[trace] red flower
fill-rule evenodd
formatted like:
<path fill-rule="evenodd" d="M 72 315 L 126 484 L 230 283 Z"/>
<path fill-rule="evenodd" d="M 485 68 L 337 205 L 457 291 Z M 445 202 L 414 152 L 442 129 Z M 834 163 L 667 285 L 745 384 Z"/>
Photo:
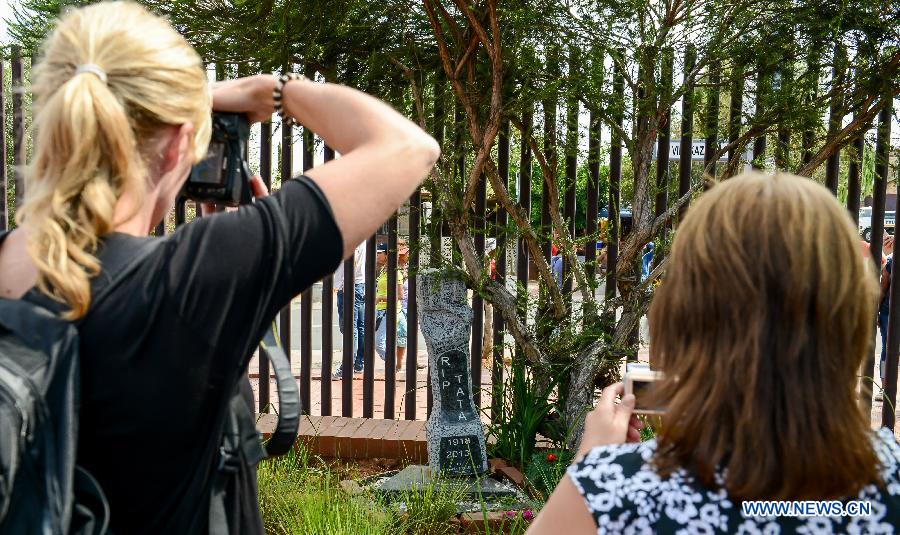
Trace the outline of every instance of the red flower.
<path fill-rule="evenodd" d="M 547 462 L 552 463 L 556 461 L 558 456 L 553 453 L 549 453 L 548 455 L 547 453 L 546 460 Z"/>

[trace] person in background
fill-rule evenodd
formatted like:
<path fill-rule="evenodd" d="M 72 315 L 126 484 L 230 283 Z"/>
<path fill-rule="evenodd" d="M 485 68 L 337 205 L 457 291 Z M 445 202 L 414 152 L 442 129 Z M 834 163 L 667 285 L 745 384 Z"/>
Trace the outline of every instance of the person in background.
<path fill-rule="evenodd" d="M 376 280 L 376 296 L 375 300 L 376 314 L 375 349 L 377 354 L 384 360 L 386 356 L 386 319 L 388 300 L 388 281 L 386 265 L 387 263 L 387 245 L 383 243 L 377 246 L 376 271 L 378 274 Z M 398 268 L 397 289 L 397 298 L 399 304 L 403 294 L 403 280 Z M 399 309 L 398 311 L 398 329 L 399 327 Z"/>
<path fill-rule="evenodd" d="M 407 347 L 408 299 L 408 279 L 409 247 L 403 242 L 399 242 L 398 247 L 398 292 L 399 306 L 397 312 L 396 360 L 396 369 L 398 372 L 402 370 L 405 360 Z"/>
<path fill-rule="evenodd" d="M 587 415 L 577 457 L 530 528 L 528 534 L 652 533 L 895 533 L 900 521 L 900 446 L 890 429 L 873 430 L 857 399 L 858 371 L 870 348 L 878 287 L 859 251 L 856 226 L 828 189 L 810 179 L 791 175 L 750 172 L 716 184 L 691 206 L 675 237 L 664 284 L 656 290 L 650 312 L 651 352 L 664 376 L 642 395 L 641 406 L 665 408 L 652 439 L 641 443 L 633 394 L 624 395 L 622 382 L 605 388 L 595 409 Z M 868 515 L 764 516 L 743 509 L 743 503 L 762 500 L 860 502 L 872 504 Z"/>
<path fill-rule="evenodd" d="M 654 242 L 649 242 L 645 247 L 644 251 L 645 251 L 642 257 L 641 274 L 641 281 L 646 280 L 649 276 L 651 269 L 654 253 Z"/>
<path fill-rule="evenodd" d="M 881 285 L 881 295 L 878 312 L 878 326 L 881 342 L 881 348 L 879 365 L 881 385 L 877 392 L 873 392 L 873 399 L 878 400 L 883 400 L 883 390 L 886 378 L 886 348 L 890 306 L 890 298 L 891 278 L 894 242 L 894 236 L 886 234 L 883 239 L 882 251 L 883 265 L 880 281 Z"/>
<path fill-rule="evenodd" d="M 349 325 L 353 332 L 354 373 L 361 373 L 363 369 L 364 356 L 363 347 L 364 334 L 365 288 L 365 277 L 366 243 L 362 242 L 355 248 L 353 257 L 354 289 L 353 314 Z M 334 273 L 333 287 L 336 292 L 336 303 L 338 315 L 340 332 L 344 332 L 343 302 L 344 294 L 344 267 L 341 263 Z M 333 380 L 341 379 L 343 375 L 342 365 L 339 366 L 332 376 Z"/>

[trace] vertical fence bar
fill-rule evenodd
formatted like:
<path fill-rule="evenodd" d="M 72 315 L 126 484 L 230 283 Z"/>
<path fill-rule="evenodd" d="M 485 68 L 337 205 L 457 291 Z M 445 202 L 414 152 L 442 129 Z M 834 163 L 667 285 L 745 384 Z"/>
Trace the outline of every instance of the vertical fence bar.
<path fill-rule="evenodd" d="M 176 200 L 174 214 L 175 220 L 175 224 L 176 228 L 184 224 L 186 219 L 186 198 L 181 197 Z"/>
<path fill-rule="evenodd" d="M 533 118 L 533 109 L 529 105 L 523 113 L 522 120 L 523 129 L 520 141 L 520 158 L 517 201 L 528 221 L 531 222 L 531 198 L 532 156 L 530 141 Z M 527 305 L 529 273 L 529 253 L 525 238 L 520 236 L 518 242 L 516 276 L 523 293 L 518 296 L 522 307 L 520 313 L 524 321 L 526 316 L 525 305 Z"/>
<path fill-rule="evenodd" d="M 783 113 L 779 118 L 777 133 L 775 157 L 776 161 L 776 168 L 783 170 L 789 169 L 790 165 L 790 145 L 791 131 Z M 789 62 L 784 67 L 779 69 L 778 73 L 779 79 L 778 95 L 781 102 L 779 107 L 783 110 L 786 109 L 786 104 L 790 99 L 794 90 L 793 81 L 793 68 Z"/>
<path fill-rule="evenodd" d="M 321 355 L 320 378 L 320 407 L 321 415 L 329 417 L 332 413 L 332 385 L 330 377 L 332 367 L 333 345 L 333 306 L 334 284 L 333 275 L 330 274 L 323 279 L 322 286 L 321 313 Z M 326 145 L 324 149 L 324 162 L 334 159 L 334 150 Z"/>
<path fill-rule="evenodd" d="M 889 323 L 887 336 L 886 369 L 882 374 L 886 377 L 883 386 L 882 426 L 894 430 L 896 418 L 896 398 L 898 367 L 898 357 L 900 357 L 900 277 L 894 275 L 898 271 L 895 265 L 891 272 L 891 280 L 889 310 Z M 884 108 L 880 111 L 876 147 L 876 180 L 886 185 L 888 179 L 889 167 L 890 136 L 892 117 L 892 95 L 885 95 L 887 102 Z M 873 243 L 875 238 L 873 231 Z"/>
<path fill-rule="evenodd" d="M 710 62 L 709 71 L 709 84 L 706 114 L 706 132 L 704 158 L 704 172 L 712 178 L 716 178 L 716 166 L 718 158 L 716 156 L 719 148 L 718 143 L 718 132 L 719 120 L 721 63 L 717 60 Z"/>
<path fill-rule="evenodd" d="M 655 212 L 657 217 L 665 213 L 668 207 L 668 195 L 670 179 L 669 163 L 671 128 L 671 108 L 667 108 L 660 121 L 657 148 L 657 163 L 656 186 L 657 190 Z M 674 52 L 670 47 L 663 50 L 660 69 L 660 102 L 670 102 L 672 91 Z M 661 246 L 660 248 L 655 249 L 654 264 L 658 264 L 666 253 Z M 663 225 L 660 230 L 660 237 L 664 245 L 666 238 L 668 225 Z"/>
<path fill-rule="evenodd" d="M 311 408 L 311 378 L 312 356 L 312 326 L 313 304 L 313 288 L 309 287 L 301 294 L 300 358 L 301 362 L 300 375 L 300 387 L 302 408 L 303 414 L 310 414 Z M 302 167 L 304 173 L 313 167 L 314 145 L 313 133 L 308 128 L 304 128 L 302 135 L 302 154 L 303 158 Z"/>
<path fill-rule="evenodd" d="M 387 269 L 385 274 L 387 281 L 387 293 L 386 314 L 382 320 L 385 324 L 385 358 L 384 405 L 383 410 L 385 419 L 395 419 L 395 411 L 396 376 L 397 330 L 397 302 L 398 298 L 397 285 L 398 260 L 397 255 L 397 237 L 398 227 L 397 214 L 395 213 L 388 221 Z"/>
<path fill-rule="evenodd" d="M 22 205 L 25 190 L 23 170 L 24 158 L 24 122 L 23 99 L 23 67 L 21 49 L 18 45 L 13 45 L 11 57 L 11 77 L 13 144 L 13 168 L 15 192 L 15 205 L 17 209 Z"/>
<path fill-rule="evenodd" d="M 732 76 L 729 100 L 729 110 L 728 139 L 731 146 L 728 155 L 728 163 L 727 168 L 729 174 L 734 173 L 737 168 L 741 152 L 740 148 L 736 143 L 741 134 L 742 124 L 744 85 L 744 77 L 743 66 L 740 64 L 736 64 L 733 69 L 731 75 Z"/>
<path fill-rule="evenodd" d="M 372 418 L 374 414 L 374 362 L 375 322 L 376 272 L 376 236 L 374 235 L 366 241 L 365 290 L 365 295 L 363 356 L 364 360 L 363 373 L 363 418 Z"/>
<path fill-rule="evenodd" d="M 531 214 L 532 210 L 531 204 L 532 154 L 530 142 L 533 124 L 533 104 L 525 107 L 522 116 L 522 128 L 520 140 L 520 152 L 519 173 L 517 189 L 517 201 L 530 225 L 532 220 Z M 528 293 L 530 256 L 526 240 L 520 231 L 517 241 L 516 269 L 517 291 L 517 315 L 523 323 L 527 325 L 529 292 Z M 517 343 L 516 348 L 517 358 L 524 358 L 522 349 Z"/>
<path fill-rule="evenodd" d="M 575 221 L 576 207 L 576 197 L 578 162 L 578 128 L 579 104 L 578 95 L 574 92 L 574 88 L 569 88 L 569 97 L 566 103 L 565 175 L 565 187 L 564 191 L 563 216 L 569 236 L 569 240 L 574 240 L 576 235 Z M 563 260 L 562 269 L 564 295 L 571 296 L 574 284 L 572 271 L 577 267 L 568 264 L 568 255 L 562 255 Z M 570 52 L 569 61 L 569 76 L 574 79 L 573 73 L 577 71 L 580 60 L 580 55 L 577 47 L 573 47 Z M 571 297 L 566 300 L 568 305 L 571 308 Z"/>
<path fill-rule="evenodd" d="M 755 109 L 754 113 L 758 119 L 764 112 L 764 102 L 766 90 L 766 78 L 763 66 L 760 64 L 756 82 Z M 763 169 L 765 163 L 764 160 L 766 149 L 766 135 L 763 133 L 754 139 L 752 158 L 753 162 L 752 164 L 755 169 Z"/>
<path fill-rule="evenodd" d="M 281 125 L 281 145 L 280 178 L 282 185 L 291 178 L 293 173 L 292 162 L 292 127 L 286 121 L 282 120 Z M 291 360 L 291 303 L 288 303 L 281 311 L 279 315 L 279 325 L 281 342 L 286 355 L 289 361 Z"/>
<path fill-rule="evenodd" d="M 5 102 L 6 97 L 5 86 L 5 67 L 4 69 L 5 58 L 0 53 L 0 128 L 2 128 L 2 133 L 0 133 L 0 161 L 0 184 L 2 184 L 2 200 L 0 200 L 0 230 L 4 231 L 9 229 L 9 215 L 10 217 L 8 198 L 9 185 L 8 184 L 6 138 L 6 131 L 5 127 L 6 123 Z"/>
<path fill-rule="evenodd" d="M 882 274 L 882 242 L 884 231 L 884 218 L 886 198 L 886 176 L 878 172 L 877 157 L 877 143 L 881 141 L 879 138 L 876 142 L 876 171 L 873 183 L 873 197 L 871 233 L 869 249 L 878 280 Z M 871 415 L 871 400 L 875 367 L 875 356 L 873 351 L 867 356 L 863 377 L 863 400 L 866 404 Z M 876 329 L 875 336 L 880 336 Z M 882 127 L 879 123 L 879 132 Z"/>
<path fill-rule="evenodd" d="M 544 127 L 543 151 L 551 172 L 555 174 L 557 169 L 557 148 L 556 144 L 557 122 L 557 108 L 556 93 L 543 101 Z M 542 177 L 541 216 L 542 251 L 545 260 L 550 266 L 553 238 L 550 211 L 550 195 L 548 183 Z"/>
<path fill-rule="evenodd" d="M 491 403 L 491 420 L 496 423 L 495 416 L 499 413 L 502 393 L 504 358 L 504 338 L 505 328 L 502 314 L 498 306 L 493 306 L 493 357 L 491 379 L 492 388 Z M 505 285 L 506 277 L 507 213 L 498 200 L 496 212 L 495 228 L 496 232 L 495 266 L 496 278 L 498 283 Z M 500 180 L 508 187 L 509 183 L 510 133 L 510 123 L 506 120 L 501 127 L 498 140 L 498 172 Z"/>
<path fill-rule="evenodd" d="M 483 299 L 478 293 L 473 292 L 472 304 L 473 312 L 471 347 L 471 367 L 473 398 L 476 408 L 480 407 L 482 379 L 482 367 L 484 324 L 484 304 Z M 478 259 L 483 262 L 485 257 L 485 221 L 486 199 L 486 177 L 482 174 L 478 179 L 475 198 L 475 212 L 473 220 L 473 238 L 475 250 Z"/>
<path fill-rule="evenodd" d="M 432 268 L 440 265 L 442 246 L 441 232 L 442 228 L 439 203 L 439 193 L 437 184 L 432 181 L 431 190 L 431 212 L 429 220 L 429 237 L 430 241 L 429 254 L 429 264 Z M 443 152 L 445 137 L 446 115 L 445 103 L 446 99 L 446 84 L 441 69 L 435 76 L 435 95 L 434 99 L 433 134 L 434 138 Z M 446 173 L 443 155 L 438 162 L 438 173 Z M 430 380 L 427 386 L 430 390 Z"/>
<path fill-rule="evenodd" d="M 624 79 L 623 70 L 624 54 L 618 50 L 615 61 L 613 84 L 613 91 L 616 109 L 613 113 L 613 119 L 611 139 L 608 205 L 609 219 L 609 242 L 607 248 L 607 266 L 605 296 L 607 300 L 615 298 L 617 280 L 616 275 L 619 240 L 620 218 L 620 187 L 622 167 L 622 130 L 624 118 Z"/>
<path fill-rule="evenodd" d="M 685 50 L 683 82 L 685 88 L 682 99 L 682 110 L 681 133 L 679 148 L 679 198 L 690 192 L 691 186 L 693 121 L 694 117 L 694 83 L 690 75 L 694 69 L 696 60 L 696 49 L 691 45 Z M 690 203 L 685 203 L 679 211 L 679 219 L 682 219 Z"/>
<path fill-rule="evenodd" d="M 586 272 L 592 295 L 595 291 L 598 270 L 597 257 L 598 203 L 600 178 L 599 173 L 601 142 L 601 121 L 595 112 L 591 110 L 589 123 L 588 158 L 588 176 L 586 214 L 586 232 L 587 240 L 585 244 L 585 262 Z"/>
<path fill-rule="evenodd" d="M 845 51 L 841 44 L 835 45 L 831 84 L 832 94 L 830 105 L 827 134 L 828 139 L 833 139 L 841 129 L 841 121 L 843 114 L 843 94 L 840 88 L 843 81 Z M 833 194 L 837 193 L 840 169 L 840 146 L 836 146 L 826 160 L 825 185 Z"/>
<path fill-rule="evenodd" d="M 808 79 L 806 83 L 804 99 L 804 104 L 809 105 L 818 98 L 820 67 L 820 48 L 815 43 L 810 51 L 807 63 L 808 70 L 806 76 Z M 813 128 L 809 128 L 802 133 L 801 140 L 801 165 L 805 166 L 812 160 L 813 154 L 813 146 L 815 138 L 815 132 Z"/>
<path fill-rule="evenodd" d="M 406 289 L 407 293 L 407 347 L 405 381 L 406 389 L 404 397 L 405 407 L 404 417 L 408 420 L 416 420 L 417 367 L 418 363 L 418 327 L 417 304 L 417 290 L 416 286 L 417 274 L 420 264 L 421 190 L 417 188 L 410 198 L 409 221 L 409 260 Z"/>
<path fill-rule="evenodd" d="M 353 417 L 353 387 L 354 361 L 355 355 L 363 341 L 357 335 L 358 331 L 357 326 L 361 319 L 355 316 L 355 263 L 363 260 L 357 257 L 356 249 L 350 258 L 346 259 L 343 264 L 343 276 L 342 309 L 342 336 L 342 362 L 341 367 L 342 417 Z"/>
<path fill-rule="evenodd" d="M 860 205 L 861 189 L 861 170 L 863 158 L 865 142 L 864 135 L 866 128 L 863 128 L 854 138 L 852 143 L 853 147 L 851 157 L 848 163 L 848 176 L 847 207 L 854 224 L 858 226 Z"/>
<path fill-rule="evenodd" d="M 260 177 L 265 184 L 267 189 L 271 188 L 272 169 L 271 146 L 272 126 L 271 121 L 263 121 L 260 126 L 260 157 L 259 161 Z M 258 353 L 258 370 L 259 382 L 258 409 L 259 413 L 269 412 L 270 396 L 270 372 L 269 361 L 261 346 Z M 184 220 L 184 200 L 178 204 L 181 206 L 180 217 L 182 224 Z M 176 224 L 179 224 L 179 210 L 176 209 Z"/>

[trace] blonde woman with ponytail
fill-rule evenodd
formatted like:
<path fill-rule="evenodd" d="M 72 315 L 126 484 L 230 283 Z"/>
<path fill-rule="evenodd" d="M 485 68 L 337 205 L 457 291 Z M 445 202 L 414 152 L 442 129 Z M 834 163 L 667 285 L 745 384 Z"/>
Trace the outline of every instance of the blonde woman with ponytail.
<path fill-rule="evenodd" d="M 96 477 L 110 502 L 111 530 L 118 533 L 191 533 L 208 531 L 208 500 L 196 502 L 212 475 L 203 458 L 219 445 L 212 421 L 231 396 L 230 386 L 244 371 L 264 327 L 294 296 L 331 271 L 409 197 L 439 156 L 434 140 L 380 101 L 348 88 L 293 78 L 281 88 L 282 113 L 315 132 L 343 156 L 290 181 L 270 197 L 258 177 L 251 183 L 258 201 L 235 211 L 202 218 L 161 239 L 147 236 L 171 209 L 192 165 L 206 154 L 212 110 L 245 113 L 252 121 L 269 120 L 275 110 L 275 76 L 252 76 L 209 87 L 200 57 L 167 22 L 131 2 L 109 2 L 67 11 L 45 43 L 33 75 L 35 152 L 26 174 L 26 200 L 17 215 L 18 229 L 0 237 L 0 297 L 53 304 L 62 316 L 77 323 L 80 336 L 82 381 L 78 461 Z M 229 492 L 236 509 L 230 513 L 239 533 L 263 532 L 256 502 L 254 471 L 243 466 Z M 128 255 L 143 248 L 152 239 L 161 243 L 100 302 L 92 302 L 92 284 L 103 277 L 105 255 Z"/>

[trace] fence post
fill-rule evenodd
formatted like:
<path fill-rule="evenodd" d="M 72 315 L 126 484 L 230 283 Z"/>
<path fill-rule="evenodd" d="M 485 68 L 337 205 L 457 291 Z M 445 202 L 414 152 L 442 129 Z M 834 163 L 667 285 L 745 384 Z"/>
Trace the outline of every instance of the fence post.
<path fill-rule="evenodd" d="M 473 312 L 471 350 L 470 358 L 472 379 L 473 399 L 476 407 L 480 408 L 482 377 L 482 359 L 484 347 L 484 304 L 483 299 L 477 292 L 473 292 L 472 305 Z M 486 199 L 486 176 L 482 173 L 478 179 L 475 198 L 475 211 L 473 219 L 473 239 L 476 255 L 480 262 L 485 262 L 485 221 Z"/>
<path fill-rule="evenodd" d="M 292 133 L 293 127 L 288 124 L 285 119 L 281 121 L 281 151 L 280 172 L 281 188 L 283 184 L 293 176 L 292 142 Z M 279 320 L 280 336 L 282 345 L 289 362 L 291 359 L 291 303 L 289 302 L 281 311 L 279 315 Z"/>
<path fill-rule="evenodd" d="M 848 176 L 847 207 L 854 224 L 858 226 L 861 191 L 861 170 L 865 145 L 864 133 L 867 128 L 862 128 L 853 139 L 852 143 L 853 147 L 850 159 L 848 163 Z"/>
<path fill-rule="evenodd" d="M 882 242 L 884 231 L 884 217 L 886 197 L 886 174 L 879 173 L 878 158 L 878 143 L 883 143 L 884 136 L 879 136 L 876 143 L 876 170 L 873 183 L 872 230 L 870 240 L 870 252 L 878 281 L 882 275 Z M 871 415 L 871 399 L 875 369 L 874 352 L 867 357 L 863 374 L 863 387 L 864 399 L 868 399 L 868 407 Z M 880 135 L 883 128 L 880 121 L 878 129 Z M 875 337 L 880 336 L 876 328 Z"/>
<path fill-rule="evenodd" d="M 844 76 L 845 48 L 838 43 L 835 47 L 831 82 L 832 94 L 828 124 L 827 138 L 832 139 L 837 136 L 841 128 L 843 101 L 842 93 L 838 88 L 843 82 Z M 825 185 L 833 194 L 837 194 L 840 166 L 840 146 L 836 146 L 826 160 Z"/>
<path fill-rule="evenodd" d="M 260 176 L 265 184 L 267 189 L 271 190 L 271 166 L 272 162 L 271 153 L 271 144 L 272 128 L 271 121 L 265 121 L 261 123 L 260 134 Z M 259 391 L 258 408 L 259 413 L 269 412 L 270 394 L 270 374 L 269 361 L 260 346 L 258 360 Z M 179 211 L 176 207 L 176 224 L 184 224 L 184 200 L 178 204 L 181 208 L 180 213 L 181 223 L 178 223 L 179 217 Z"/>
<path fill-rule="evenodd" d="M 333 297 L 334 291 L 333 282 L 333 275 L 330 274 L 323 279 L 321 307 L 321 355 L 320 378 L 320 414 L 329 417 L 332 413 L 332 391 L 331 374 L 333 350 Z M 324 163 L 334 159 L 334 150 L 326 145 L 324 149 Z"/>
<path fill-rule="evenodd" d="M 493 358 L 491 378 L 492 389 L 491 402 L 491 421 L 500 410 L 503 377 L 504 357 L 504 335 L 505 331 L 503 317 L 499 307 L 493 306 Z M 501 203 L 497 203 L 495 226 L 496 244 L 494 257 L 497 282 L 504 285 L 506 281 L 506 248 L 507 238 L 506 234 L 507 214 Z M 498 172 L 500 180 L 508 187 L 509 181 L 509 169 L 510 147 L 509 143 L 510 125 L 508 121 L 504 121 L 499 132 L 498 145 Z"/>
<path fill-rule="evenodd" d="M 898 353 L 900 353 L 900 277 L 894 276 L 898 269 L 892 269 L 890 276 L 891 280 L 889 308 L 889 323 L 887 337 L 887 345 L 885 369 L 881 371 L 885 378 L 883 385 L 882 426 L 888 428 L 893 432 L 896 419 L 896 398 L 898 367 Z M 885 189 L 888 177 L 889 169 L 890 134 L 892 118 L 892 95 L 885 95 L 886 103 L 880 113 L 876 146 L 876 182 L 881 182 L 881 188 Z M 876 238 L 873 227 L 873 243 Z"/>
<path fill-rule="evenodd" d="M 361 319 L 354 316 L 355 306 L 355 263 L 361 261 L 356 253 L 356 248 L 350 258 L 346 259 L 343 264 L 343 275 L 342 332 L 343 336 L 342 343 L 341 385 L 342 397 L 342 417 L 353 417 L 353 381 L 355 356 L 364 342 L 356 335 L 357 325 Z M 355 344 L 353 336 L 357 336 Z"/>
<path fill-rule="evenodd" d="M 719 149 L 718 142 L 719 113 L 720 101 L 721 64 L 718 59 L 710 63 L 708 98 L 706 113 L 706 133 L 704 155 L 704 172 L 712 178 L 716 178 L 717 154 Z"/>
<path fill-rule="evenodd" d="M 729 151 L 728 158 L 727 173 L 734 173 L 737 169 L 741 152 L 740 148 L 736 143 L 741 134 L 742 126 L 744 83 L 744 78 L 743 65 L 736 63 L 731 73 L 732 77 L 729 100 L 729 143 L 732 147 Z"/>
<path fill-rule="evenodd" d="M 526 217 L 526 221 L 531 222 L 532 218 L 531 196 L 532 162 L 533 155 L 530 142 L 533 124 L 533 102 L 525 107 L 522 116 L 522 128 L 520 140 L 520 153 L 519 172 L 517 192 L 517 201 Z M 516 268 L 517 294 L 517 314 L 521 321 L 527 321 L 529 294 L 528 290 L 529 282 L 529 271 L 530 257 L 526 240 L 520 232 L 517 241 Z M 517 358 L 525 358 L 521 348 L 517 343 L 516 348 Z"/>
<path fill-rule="evenodd" d="M 301 293 L 300 365 L 301 401 L 303 414 L 310 414 L 311 408 L 311 377 L 312 355 L 312 328 L 313 290 L 312 285 Z M 302 169 L 304 173 L 313 167 L 314 145 L 313 132 L 305 127 L 302 134 Z M 312 73 L 307 73 L 308 78 L 312 78 Z M 323 323 L 322 328 L 326 328 Z"/>
<path fill-rule="evenodd" d="M 375 316 L 376 278 L 376 236 L 372 235 L 366 242 L 365 289 L 364 331 L 363 354 L 364 359 L 363 382 L 363 418 L 372 418 L 374 411 L 374 368 Z"/>
<path fill-rule="evenodd" d="M 755 109 L 754 114 L 758 120 L 763 114 L 766 85 L 766 78 L 764 72 L 764 66 L 760 64 L 757 76 L 756 88 Z M 763 169 L 766 149 L 766 135 L 764 133 L 754 138 L 753 151 L 753 168 L 758 169 Z"/>
<path fill-rule="evenodd" d="M 20 46 L 13 44 L 11 63 L 11 86 L 13 119 L 12 117 L 13 135 L 13 153 L 15 196 L 15 205 L 17 209 L 21 206 L 24 199 L 25 188 L 23 171 L 24 157 L 24 140 L 23 89 L 23 66 Z"/>
<path fill-rule="evenodd" d="M 616 275 L 620 220 L 620 188 L 622 165 L 622 130 L 624 118 L 624 76 L 623 71 L 624 55 L 622 51 L 618 50 L 614 59 L 613 95 L 616 101 L 611 134 L 610 164 L 608 205 L 609 221 L 609 235 L 607 251 L 607 266 L 605 296 L 606 300 L 615 298 L 617 279 Z"/>
<path fill-rule="evenodd" d="M 569 235 L 567 240 L 574 240 L 576 235 L 576 227 L 575 223 L 578 158 L 578 129 L 579 101 L 575 92 L 578 88 L 570 87 L 566 107 L 565 171 L 565 186 L 564 193 L 563 218 Z M 571 309 L 571 295 L 574 283 L 573 270 L 578 266 L 570 266 L 568 260 L 568 255 L 562 255 L 562 273 L 564 294 L 567 298 L 567 307 Z M 580 62 L 580 55 L 577 47 L 570 50 L 569 63 L 569 79 L 572 80 Z"/>
<path fill-rule="evenodd" d="M 407 294 L 407 343 L 405 407 L 405 418 L 409 420 L 416 420 L 416 408 L 418 349 L 417 291 L 416 286 L 417 274 L 420 264 L 420 243 L 421 207 L 421 191 L 418 187 L 413 193 L 410 200 L 409 219 L 409 256 Z"/>
<path fill-rule="evenodd" d="M 387 300 L 383 322 L 385 322 L 385 377 L 384 386 L 385 390 L 383 411 L 385 419 L 395 419 L 396 373 L 397 331 L 397 302 L 398 298 L 397 287 L 398 261 L 397 255 L 398 241 L 397 237 L 398 229 L 397 213 L 394 213 L 388 221 L 387 269 L 384 274 L 387 280 Z"/>
<path fill-rule="evenodd" d="M 694 84 L 691 74 L 695 67 L 696 57 L 696 51 L 693 45 L 689 45 L 685 51 L 684 64 L 683 83 L 685 87 L 682 98 L 682 111 L 681 134 L 679 149 L 679 198 L 690 192 L 691 186 L 693 128 L 694 106 Z M 679 211 L 679 221 L 683 218 L 689 203 L 685 203 Z"/>
<path fill-rule="evenodd" d="M 586 273 L 591 290 L 593 296 L 596 286 L 598 269 L 597 260 L 597 245 L 599 181 L 600 150 L 601 136 L 601 121 L 595 112 L 591 110 L 589 122 L 588 161 L 588 169 L 589 177 L 587 189 L 586 222 L 586 235 L 588 239 L 585 244 L 585 261 Z M 594 311 L 586 311 L 585 317 L 586 321 L 589 315 L 593 315 Z"/>
<path fill-rule="evenodd" d="M 813 44 L 807 63 L 807 71 L 806 76 L 811 79 L 806 82 L 807 85 L 804 97 L 804 103 L 808 105 L 817 99 L 818 96 L 820 67 L 820 49 L 817 44 Z M 801 166 L 805 166 L 812 160 L 813 154 L 813 147 L 815 136 L 814 130 L 810 128 L 802 132 L 801 147 Z"/>
<path fill-rule="evenodd" d="M 793 79 L 793 69 L 790 62 L 777 71 L 780 85 L 778 89 L 779 103 L 779 108 L 782 112 L 778 123 L 776 148 L 775 152 L 776 168 L 786 170 L 790 168 L 790 142 L 791 132 L 788 124 L 785 120 L 783 111 L 786 108 L 794 90 Z"/>
<path fill-rule="evenodd" d="M 657 190 L 655 212 L 657 217 L 665 213 L 668 207 L 668 193 L 670 180 L 669 165 L 669 149 L 671 133 L 671 108 L 667 106 L 666 110 L 663 114 L 660 121 L 657 148 L 656 186 Z M 671 100 L 674 56 L 671 47 L 663 50 L 660 68 L 660 90 L 659 101 L 667 103 Z M 654 264 L 658 264 L 664 258 L 664 249 L 660 248 L 655 249 Z M 664 245 L 666 239 L 668 224 L 661 226 L 660 237 Z"/>
<path fill-rule="evenodd" d="M 442 225 L 440 215 L 441 211 L 439 205 L 439 191 L 436 183 L 432 180 L 431 192 L 431 212 L 429 222 L 429 237 L 430 241 L 429 256 L 429 266 L 434 267 L 439 266 L 442 252 Z M 445 137 L 446 110 L 445 106 L 446 96 L 446 82 L 442 75 L 442 69 L 435 76 L 434 118 L 433 118 L 434 138 L 443 152 Z M 446 171 L 442 156 L 437 165 L 437 172 L 442 174 Z M 430 389 L 430 380 L 428 385 Z"/>

